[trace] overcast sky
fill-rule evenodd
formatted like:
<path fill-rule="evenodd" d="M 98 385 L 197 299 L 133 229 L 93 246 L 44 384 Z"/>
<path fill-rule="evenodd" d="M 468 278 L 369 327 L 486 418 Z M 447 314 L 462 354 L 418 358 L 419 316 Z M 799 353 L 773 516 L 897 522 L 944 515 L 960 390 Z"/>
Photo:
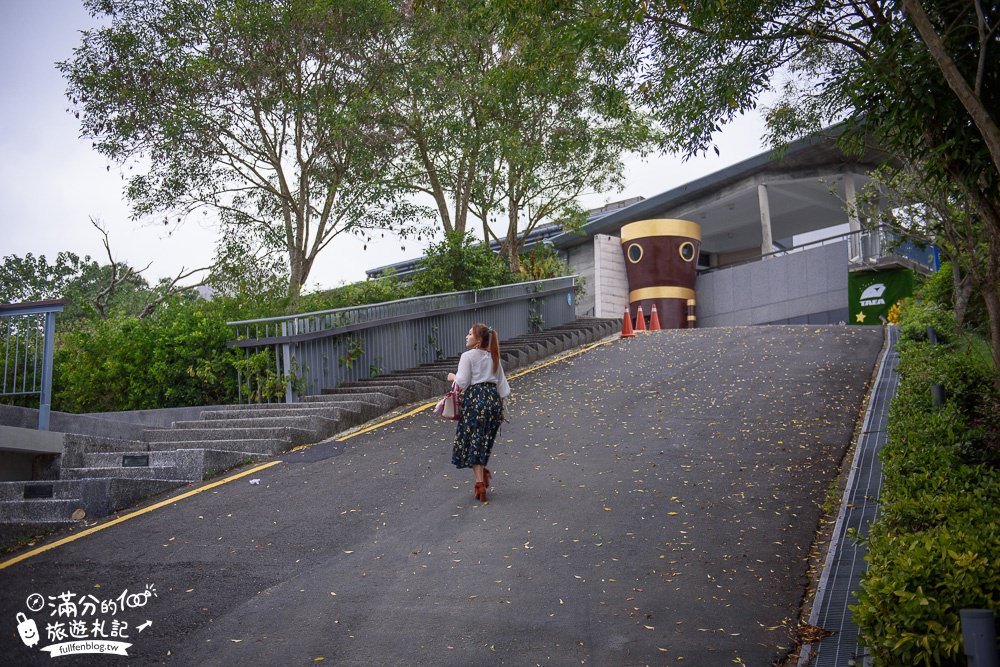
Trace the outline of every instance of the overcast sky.
<path fill-rule="evenodd" d="M 209 223 L 192 219 L 168 234 L 165 228 L 133 221 L 122 193 L 124 182 L 121 172 L 79 138 L 79 123 L 67 110 L 64 82 L 54 63 L 69 58 L 80 40 L 80 31 L 96 25 L 78 0 L 0 0 L 0 256 L 34 254 L 54 258 L 59 251 L 67 250 L 106 262 L 100 235 L 88 222 L 91 217 L 101 220 L 109 231 L 115 259 L 139 267 L 153 263 L 145 275 L 150 282 L 186 268 L 208 265 L 213 255 L 216 231 Z M 588 208 L 633 196 L 649 197 L 762 152 L 762 123 L 758 117 L 748 117 L 726 128 L 717 141 L 721 153 L 683 162 L 675 156 L 658 156 L 645 161 L 629 160 L 626 190 L 622 192 L 590 193 L 581 204 Z M 311 289 L 364 279 L 364 270 L 421 255 L 423 248 L 410 241 L 403 252 L 397 239 L 372 244 L 363 252 L 361 243 L 348 237 L 335 240 L 318 258 L 308 281 Z"/>

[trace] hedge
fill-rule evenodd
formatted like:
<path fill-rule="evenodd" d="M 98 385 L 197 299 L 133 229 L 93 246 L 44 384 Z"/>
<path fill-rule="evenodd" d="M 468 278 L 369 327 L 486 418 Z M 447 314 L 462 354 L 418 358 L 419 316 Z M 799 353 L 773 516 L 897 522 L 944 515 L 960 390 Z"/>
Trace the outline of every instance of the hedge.
<path fill-rule="evenodd" d="M 926 324 L 945 324 L 949 318 L 938 310 L 909 302 L 902 312 L 898 389 L 890 407 L 888 439 L 879 456 L 884 466 L 879 518 L 871 525 L 867 538 L 868 572 L 863 576 L 857 604 L 850 608 L 877 665 L 965 665 L 959 612 L 965 608 L 1000 609 L 1000 527 L 996 519 L 1000 505 L 1000 444 L 997 433 L 997 396 L 992 387 L 992 366 L 982 355 L 971 354 L 959 339 L 935 346 L 925 339 Z M 944 406 L 933 406 L 931 385 L 944 384 L 946 399 Z"/>

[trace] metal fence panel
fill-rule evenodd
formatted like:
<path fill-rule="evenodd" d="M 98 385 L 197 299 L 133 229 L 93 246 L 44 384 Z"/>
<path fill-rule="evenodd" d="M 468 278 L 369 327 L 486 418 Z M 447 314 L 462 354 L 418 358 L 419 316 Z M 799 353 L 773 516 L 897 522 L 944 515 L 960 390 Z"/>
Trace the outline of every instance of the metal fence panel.
<path fill-rule="evenodd" d="M 55 314 L 64 309 L 63 301 L 45 301 L 17 304 L 0 304 L 0 318 L 3 322 L 3 373 L 0 382 L 0 396 L 39 396 L 39 430 L 48 430 L 51 405 L 52 381 L 52 363 L 54 348 Z"/>
<path fill-rule="evenodd" d="M 293 403 L 299 395 L 319 394 L 325 389 L 434 362 L 464 351 L 467 328 L 477 321 L 483 321 L 494 327 L 503 338 L 512 338 L 527 332 L 566 323 L 575 320 L 574 300 L 575 276 L 468 291 L 414 298 L 389 302 L 280 317 L 230 322 L 234 337 L 228 346 L 244 348 L 246 360 L 257 361 L 256 355 L 265 355 L 266 364 L 258 363 L 253 371 L 249 362 L 239 376 L 241 402 L 284 400 Z M 273 359 L 275 370 L 273 374 L 260 371 Z M 279 399 L 275 378 L 284 388 Z"/>

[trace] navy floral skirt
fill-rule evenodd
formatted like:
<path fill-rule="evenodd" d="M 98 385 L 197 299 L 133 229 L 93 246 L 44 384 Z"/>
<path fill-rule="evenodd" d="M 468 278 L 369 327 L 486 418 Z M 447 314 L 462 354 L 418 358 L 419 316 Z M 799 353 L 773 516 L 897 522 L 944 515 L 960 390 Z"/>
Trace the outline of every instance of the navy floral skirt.
<path fill-rule="evenodd" d="M 452 462 L 457 468 L 468 468 L 474 465 L 487 465 L 495 439 L 501 423 L 502 415 L 502 403 L 495 383 L 480 383 L 469 386 L 463 393 L 461 415 L 456 428 L 456 437 L 453 449 Z"/>

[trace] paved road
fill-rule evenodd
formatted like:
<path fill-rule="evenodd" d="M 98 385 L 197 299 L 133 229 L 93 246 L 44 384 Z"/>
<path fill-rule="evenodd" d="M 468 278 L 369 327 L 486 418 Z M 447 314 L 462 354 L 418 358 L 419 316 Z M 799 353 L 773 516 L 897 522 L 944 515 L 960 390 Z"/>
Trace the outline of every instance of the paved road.
<path fill-rule="evenodd" d="M 369 665 L 767 665 L 787 652 L 806 584 L 806 560 L 825 494 L 848 444 L 882 340 L 881 329 L 791 326 L 661 332 L 612 342 L 514 380 L 513 422 L 505 425 L 490 464 L 496 476 L 488 505 L 474 501 L 471 474 L 449 465 L 453 426 L 425 412 L 342 442 L 330 441 L 282 458 L 282 463 L 215 487 L 0 570 L 0 652 L 6 664 Z M 126 623 L 130 657 L 64 656 L 56 664 L 37 649 L 50 643 L 47 626 L 85 619 L 86 637 L 94 637 L 93 623 Z M 36 620 L 43 641 L 30 649 L 17 635 L 17 612 Z M 49 606 L 33 613 L 26 607 L 33 592 L 53 604 L 78 601 L 76 618 Z M 99 608 L 127 590 L 125 609 Z"/>

